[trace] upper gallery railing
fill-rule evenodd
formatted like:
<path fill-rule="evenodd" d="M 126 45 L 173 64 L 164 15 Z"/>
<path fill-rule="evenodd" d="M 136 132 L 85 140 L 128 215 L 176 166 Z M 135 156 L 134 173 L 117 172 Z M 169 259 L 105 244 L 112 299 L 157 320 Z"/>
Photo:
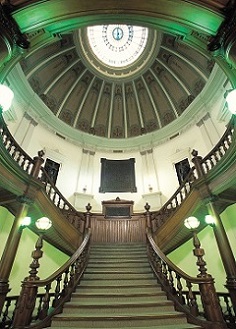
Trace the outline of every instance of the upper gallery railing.
<path fill-rule="evenodd" d="M 210 172 L 219 162 L 224 156 L 230 147 L 232 143 L 235 132 L 235 127 L 236 121 L 234 117 L 232 117 L 231 121 L 230 121 L 224 134 L 220 140 L 210 152 L 203 158 L 199 156 L 197 151 L 195 150 L 192 151 L 193 158 L 192 161 L 194 165 L 190 170 L 187 176 L 176 191 L 170 198 L 158 211 L 152 212 L 151 220 L 152 222 L 152 227 L 154 232 L 163 225 L 170 215 L 174 213 L 180 206 L 183 201 L 185 200 L 192 190 L 193 184 L 196 180 L 200 179 Z"/>
<path fill-rule="evenodd" d="M 52 202 L 62 213 L 67 220 L 78 229 L 85 226 L 84 224 L 85 218 L 83 213 L 77 211 L 70 203 L 61 193 L 54 184 L 43 167 L 42 168 L 43 161 L 44 163 L 43 157 L 44 153 L 43 151 L 39 151 L 37 156 L 32 159 L 19 145 L 9 131 L 2 117 L 0 117 L 0 134 L 2 138 L 2 142 L 4 146 L 8 153 L 15 162 L 29 175 L 37 179 L 43 183 L 42 187 L 43 186 L 48 197 Z"/>

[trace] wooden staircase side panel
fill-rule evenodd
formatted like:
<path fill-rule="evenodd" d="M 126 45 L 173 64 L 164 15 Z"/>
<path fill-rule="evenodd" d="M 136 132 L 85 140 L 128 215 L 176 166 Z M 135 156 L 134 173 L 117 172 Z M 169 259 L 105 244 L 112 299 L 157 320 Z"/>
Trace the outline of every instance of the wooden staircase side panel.
<path fill-rule="evenodd" d="M 185 219 L 190 216 L 195 216 L 199 218 L 203 217 L 207 214 L 207 210 L 206 206 L 203 201 L 202 194 L 200 189 L 194 189 L 187 198 L 182 203 L 180 208 L 179 206 L 176 210 L 161 227 L 157 229 L 153 236 L 155 241 L 161 250 L 166 254 L 167 254 L 191 238 L 192 238 L 192 233 L 185 227 L 184 222 Z M 201 223 L 198 230 L 200 230 L 207 225 L 205 223 Z"/>
<path fill-rule="evenodd" d="M 91 241 L 93 243 L 124 243 L 145 242 L 146 240 L 145 232 L 146 230 L 146 220 L 144 216 L 134 216 L 129 219 L 121 219 L 117 218 L 107 219 L 102 216 L 96 215 L 98 216 L 92 216 L 91 221 L 91 232 L 92 236 Z"/>

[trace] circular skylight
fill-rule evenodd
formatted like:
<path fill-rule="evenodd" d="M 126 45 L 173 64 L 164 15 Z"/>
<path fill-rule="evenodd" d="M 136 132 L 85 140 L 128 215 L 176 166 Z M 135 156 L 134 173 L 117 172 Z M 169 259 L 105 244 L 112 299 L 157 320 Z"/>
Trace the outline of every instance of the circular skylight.
<path fill-rule="evenodd" d="M 131 64 L 137 60 L 144 50 L 147 42 L 148 34 L 148 29 L 144 27 L 130 25 L 114 24 L 104 25 L 92 26 L 87 28 L 87 34 L 89 43 L 91 48 L 95 55 L 100 61 L 109 66 L 118 68 L 126 66 Z"/>

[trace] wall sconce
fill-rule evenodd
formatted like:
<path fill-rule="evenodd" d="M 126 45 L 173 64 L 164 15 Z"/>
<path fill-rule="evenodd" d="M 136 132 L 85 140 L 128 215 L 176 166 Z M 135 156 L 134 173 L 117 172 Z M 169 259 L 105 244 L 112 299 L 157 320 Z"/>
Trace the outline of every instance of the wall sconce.
<path fill-rule="evenodd" d="M 236 89 L 232 89 L 227 91 L 226 92 L 224 96 L 225 97 L 228 108 L 228 109 L 232 114 L 236 114 Z"/>
<path fill-rule="evenodd" d="M 216 223 L 215 218 L 211 215 L 207 215 L 206 214 L 205 219 L 206 224 L 211 225 L 209 226 L 214 226 Z"/>
<path fill-rule="evenodd" d="M 12 103 L 13 97 L 14 99 L 14 94 L 13 92 L 8 86 L 0 84 L 0 108 L 2 111 L 3 112 L 7 111 L 10 107 Z"/>

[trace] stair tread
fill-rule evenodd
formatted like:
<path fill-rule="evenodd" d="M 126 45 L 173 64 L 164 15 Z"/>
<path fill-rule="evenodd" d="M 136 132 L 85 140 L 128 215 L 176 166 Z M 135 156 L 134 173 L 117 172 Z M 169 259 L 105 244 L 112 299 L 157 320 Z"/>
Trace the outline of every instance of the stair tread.
<path fill-rule="evenodd" d="M 172 305 L 174 304 L 170 301 L 166 300 L 160 301 L 155 301 L 157 302 L 146 300 L 148 301 L 142 301 L 142 303 L 141 303 L 138 301 L 122 301 L 118 302 L 118 301 L 112 303 L 112 305 L 108 304 L 107 304 L 106 300 L 104 301 L 99 301 L 99 304 L 95 303 L 88 302 L 84 301 L 83 302 L 77 301 L 79 302 L 72 301 L 68 304 L 65 305 L 65 309 L 67 306 L 67 308 L 72 307 L 72 308 L 81 307 L 90 307 L 88 306 L 94 307 L 94 306 L 103 308 L 105 307 L 110 308 L 123 307 L 130 306 L 130 305 L 138 307 L 149 306 L 165 306 Z"/>
<path fill-rule="evenodd" d="M 109 292 L 105 294 L 103 293 L 85 292 L 75 292 L 72 296 L 76 298 L 85 296 L 98 297 L 105 297 L 103 298 L 112 297 L 130 297 L 128 298 L 135 297 L 155 297 L 166 296 L 165 292 L 161 291 L 159 292 L 145 293 L 147 292 L 141 293 L 136 293 L 138 292 L 132 293 L 126 293 L 118 291 L 117 293 L 109 293 Z M 120 294 L 121 293 L 123 294 Z"/>
<path fill-rule="evenodd" d="M 55 315 L 54 319 L 62 319 L 66 321 L 69 321 L 77 319 L 101 320 L 112 319 L 144 319 L 171 318 L 181 318 L 186 319 L 185 314 L 180 312 L 173 311 L 162 311 L 158 313 L 159 312 L 151 312 L 145 313 L 143 314 L 139 312 L 135 314 L 135 312 L 132 312 L 132 314 L 129 314 L 127 309 L 127 314 L 119 315 L 120 314 L 106 315 L 99 313 L 95 315 L 90 313 L 86 315 L 86 314 L 81 315 L 81 316 L 76 313 L 70 313 L 67 315 L 63 314 L 63 313 Z"/>
<path fill-rule="evenodd" d="M 200 326 L 187 323 L 185 323 L 181 324 L 165 325 L 164 324 L 152 326 L 138 327 L 127 327 L 122 326 L 122 329 L 154 329 L 158 328 L 163 329 L 199 329 L 203 328 L 201 327 Z M 63 329 L 63 326 L 58 327 L 52 326 L 54 327 L 49 327 L 47 328 L 59 329 Z M 86 328 L 80 327 L 80 329 L 92 329 L 95 327 L 88 328 L 87 326 Z M 67 329 L 73 329 L 76 327 L 64 327 Z M 104 327 L 102 328 L 98 328 L 98 327 L 95 329 L 104 329 Z"/>

